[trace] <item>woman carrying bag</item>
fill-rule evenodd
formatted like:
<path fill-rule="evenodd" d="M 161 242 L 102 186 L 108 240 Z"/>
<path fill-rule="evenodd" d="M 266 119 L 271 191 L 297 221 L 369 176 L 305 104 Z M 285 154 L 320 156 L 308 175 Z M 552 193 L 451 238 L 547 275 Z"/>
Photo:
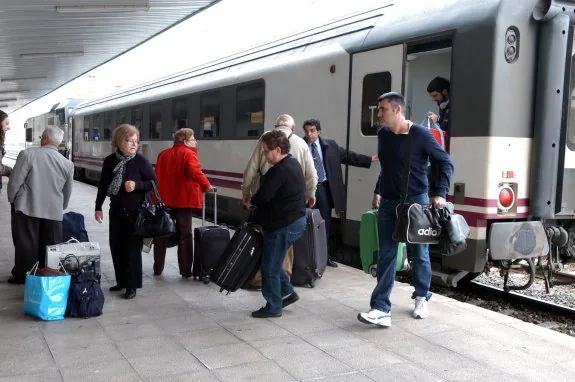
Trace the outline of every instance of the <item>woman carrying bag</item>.
<path fill-rule="evenodd" d="M 142 287 L 142 261 L 141 257 L 143 238 L 134 234 L 134 226 L 138 211 L 145 199 L 146 193 L 153 189 L 153 181 L 157 181 L 154 170 L 150 162 L 143 156 L 137 153 L 140 135 L 137 127 L 127 124 L 121 124 L 114 132 L 112 139 L 112 146 L 116 151 L 105 158 L 102 169 L 100 184 L 98 190 L 95 209 L 95 219 L 101 224 L 103 220 L 102 206 L 106 196 L 110 196 L 109 227 L 109 235 L 110 247 L 117 284 L 111 287 L 109 291 L 119 291 L 125 288 L 124 298 L 133 299 L 136 295 L 136 289 Z"/>

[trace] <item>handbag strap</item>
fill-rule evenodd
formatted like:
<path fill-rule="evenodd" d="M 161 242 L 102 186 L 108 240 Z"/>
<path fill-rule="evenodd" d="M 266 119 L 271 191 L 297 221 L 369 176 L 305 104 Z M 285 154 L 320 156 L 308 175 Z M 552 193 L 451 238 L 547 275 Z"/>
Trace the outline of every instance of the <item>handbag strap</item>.
<path fill-rule="evenodd" d="M 156 182 L 153 180 L 151 180 L 153 188 L 153 191 L 156 197 L 157 205 L 164 206 L 164 203 L 160 196 L 159 192 L 157 188 Z M 146 193 L 146 201 L 150 204 L 152 204 L 150 199 L 149 198 L 149 194 L 151 193 Z"/>
<path fill-rule="evenodd" d="M 400 198 L 400 205 L 404 204 L 407 198 L 410 174 L 411 170 L 410 165 L 411 165 L 412 147 L 413 142 L 412 125 L 409 129 L 408 133 L 407 146 L 404 153 L 404 160 L 403 183 Z"/>

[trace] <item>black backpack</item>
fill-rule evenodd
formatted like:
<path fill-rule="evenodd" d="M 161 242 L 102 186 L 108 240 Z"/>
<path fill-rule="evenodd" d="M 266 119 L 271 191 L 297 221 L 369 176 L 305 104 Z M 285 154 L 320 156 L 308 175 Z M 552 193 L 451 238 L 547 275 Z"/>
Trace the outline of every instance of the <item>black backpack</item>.
<path fill-rule="evenodd" d="M 72 276 L 72 279 L 67 302 L 66 315 L 73 317 L 80 317 L 85 318 L 98 316 L 102 314 L 105 298 L 101 287 L 92 273 L 84 272 L 82 271 L 77 274 Z"/>

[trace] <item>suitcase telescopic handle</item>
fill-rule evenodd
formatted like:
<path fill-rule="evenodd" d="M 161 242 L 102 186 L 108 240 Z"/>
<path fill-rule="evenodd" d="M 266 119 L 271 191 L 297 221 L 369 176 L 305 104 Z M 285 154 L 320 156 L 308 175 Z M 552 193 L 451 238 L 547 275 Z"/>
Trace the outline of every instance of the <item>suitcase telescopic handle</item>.
<path fill-rule="evenodd" d="M 217 225 L 217 188 L 215 187 L 213 188 L 214 200 L 214 224 Z M 203 198 L 202 215 L 202 226 L 204 226 L 206 211 L 206 203 L 205 201 L 207 192 L 204 192 Z"/>

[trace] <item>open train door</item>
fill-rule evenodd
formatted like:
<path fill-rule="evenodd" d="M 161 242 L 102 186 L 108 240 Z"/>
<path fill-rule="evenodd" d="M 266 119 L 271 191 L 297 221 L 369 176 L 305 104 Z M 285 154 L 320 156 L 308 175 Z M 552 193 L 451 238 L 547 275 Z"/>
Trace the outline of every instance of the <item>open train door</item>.
<path fill-rule="evenodd" d="M 377 98 L 382 94 L 390 91 L 403 92 L 403 72 L 405 53 L 405 48 L 403 44 L 352 54 L 352 63 L 348 129 L 348 149 L 357 153 L 372 155 L 377 153 Z M 344 234 L 344 242 L 358 245 L 358 233 L 361 214 L 370 208 L 374 189 L 379 173 L 380 167 L 378 162 L 374 162 L 370 169 L 359 168 L 346 166 L 347 206 Z"/>

